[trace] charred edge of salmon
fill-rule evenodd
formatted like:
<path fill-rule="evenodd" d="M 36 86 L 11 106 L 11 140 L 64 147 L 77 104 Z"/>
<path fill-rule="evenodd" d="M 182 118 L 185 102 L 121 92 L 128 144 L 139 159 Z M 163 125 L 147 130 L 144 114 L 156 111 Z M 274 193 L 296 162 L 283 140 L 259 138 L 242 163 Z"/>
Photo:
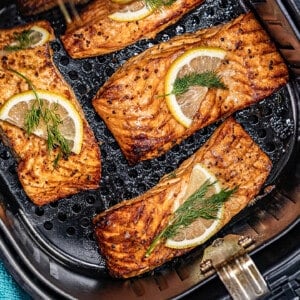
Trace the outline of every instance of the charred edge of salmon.
<path fill-rule="evenodd" d="M 10 36 L 13 38 L 14 33 L 19 33 L 25 30 L 29 29 L 34 25 L 42 27 L 47 30 L 50 34 L 49 41 L 53 41 L 55 38 L 54 30 L 53 29 L 49 21 L 45 20 L 38 20 L 36 21 L 17 26 L 4 29 L 0 29 L 0 33 L 4 31 L 5 35 Z"/>
<path fill-rule="evenodd" d="M 37 205 L 43 205 L 85 190 L 95 189 L 99 187 L 101 174 L 101 168 L 100 149 L 93 133 L 86 120 L 82 109 L 74 93 L 71 88 L 65 81 L 53 61 L 53 52 L 48 42 L 44 45 L 30 49 L 16 51 L 3 56 L 2 65 L 5 73 L 8 66 L 17 69 L 18 65 L 22 66 L 22 70 L 30 77 L 36 87 L 46 89 L 50 87 L 58 93 L 61 93 L 69 99 L 76 107 L 83 121 L 84 126 L 83 145 L 81 153 L 77 155 L 73 154 L 66 160 L 60 160 L 58 169 L 54 168 L 53 163 L 59 150 L 55 148 L 50 154 L 47 150 L 46 141 L 33 135 L 27 136 L 23 130 L 5 122 L 1 123 L 1 135 L 5 143 L 10 147 L 18 162 L 17 170 L 19 179 L 28 197 Z M 2 44 L 6 45 L 7 36 L 13 38 L 15 32 L 20 32 L 34 25 L 39 25 L 48 30 L 51 34 L 50 40 L 54 37 L 53 30 L 49 23 L 45 21 L 39 21 L 9 29 L 1 30 Z M 12 95 L 28 89 L 26 85 L 22 86 L 19 82 L 15 85 L 12 83 L 16 80 L 22 81 L 19 76 L 13 77 L 10 76 L 1 78 L 2 81 L 9 80 L 10 85 L 9 94 Z M 35 70 L 31 66 L 38 61 L 39 62 Z M 6 100 L 11 96 L 7 95 L 2 100 Z M 51 81 L 47 80 L 50 75 Z"/>
<path fill-rule="evenodd" d="M 176 257 L 188 252 L 194 247 L 187 249 L 173 249 L 165 247 L 163 243 L 158 245 L 149 257 L 145 258 L 145 254 L 154 237 L 161 231 L 168 222 L 168 217 L 171 213 L 174 201 L 182 188 L 182 184 L 186 185 L 194 165 L 199 162 L 216 176 L 223 187 L 232 188 L 239 185 L 238 190 L 230 200 L 225 203 L 225 208 L 221 223 L 222 227 L 230 221 L 232 217 L 244 209 L 259 192 L 272 169 L 272 163 L 269 158 L 235 120 L 231 117 L 218 127 L 207 142 L 193 155 L 181 164 L 178 169 L 174 171 L 176 175 L 175 179 L 168 176 L 163 176 L 157 185 L 138 197 L 124 201 L 95 216 L 93 220 L 95 236 L 101 253 L 105 259 L 110 274 L 115 277 L 126 278 L 136 276 L 149 271 Z"/>
<path fill-rule="evenodd" d="M 65 48 L 70 56 L 74 58 L 79 58 L 90 57 L 110 53 L 121 49 L 132 44 L 141 39 L 154 38 L 160 32 L 168 26 L 172 25 L 187 13 L 197 6 L 202 4 L 205 0 L 180 0 L 168 7 L 164 8 L 161 12 L 157 11 L 141 20 L 134 22 L 116 22 L 107 17 L 113 12 L 109 7 L 109 0 L 105 0 L 103 3 L 93 2 L 81 13 L 81 23 L 74 22 L 68 25 L 67 31 L 61 38 Z"/>
<path fill-rule="evenodd" d="M 165 153 L 175 145 L 180 143 L 196 131 L 263 99 L 279 89 L 288 82 L 289 76 L 286 64 L 267 34 L 255 18 L 253 13 L 246 13 L 225 24 L 210 28 L 200 30 L 196 32 L 177 36 L 168 41 L 152 47 L 137 56 L 131 58 L 111 76 L 108 80 L 99 90 L 93 100 L 93 106 L 113 134 L 130 164 L 156 157 Z M 120 124 L 126 124 L 127 118 L 143 118 L 143 108 L 146 115 L 150 113 L 158 120 L 159 111 L 148 111 L 149 107 L 140 108 L 139 100 L 141 91 L 133 86 L 131 92 L 124 88 L 134 82 L 125 78 L 139 78 L 139 82 L 134 79 L 135 86 L 143 85 L 144 77 L 152 79 L 155 87 L 157 83 L 153 75 L 147 73 L 137 66 L 142 63 L 143 70 L 147 70 L 149 65 L 160 59 L 164 60 L 167 52 L 168 60 L 185 50 L 201 46 L 217 46 L 225 50 L 237 60 L 238 67 L 236 71 L 241 81 L 241 88 L 232 86 L 233 93 L 230 98 L 225 95 L 222 103 L 218 102 L 218 106 L 215 115 L 211 114 L 196 113 L 192 127 L 184 130 L 178 122 L 175 124 L 170 112 L 166 110 L 165 125 L 160 121 L 158 127 L 163 129 L 158 134 L 152 126 L 143 131 L 132 125 L 125 127 L 117 127 L 114 113 L 116 109 L 124 110 L 126 104 L 130 105 L 132 111 L 140 111 L 140 115 L 135 114 L 117 115 L 124 121 Z M 158 107 L 158 101 L 164 101 L 159 98 L 154 99 L 155 95 L 163 94 L 163 90 L 155 88 L 151 95 L 145 97 L 144 101 L 153 102 Z M 163 78 L 166 71 L 162 68 L 156 78 Z M 239 97 L 237 102 L 232 100 L 236 93 Z M 270 60 L 269 64 L 265 65 L 266 54 Z M 223 102 L 228 98 L 228 105 L 224 106 Z M 254 45 L 252 40 L 255 36 L 257 41 Z M 120 82 L 124 76 L 124 87 Z M 146 122 L 142 124 L 143 128 L 147 127 Z M 126 102 L 125 96 L 132 101 Z M 242 61 L 240 55 L 245 55 Z M 241 38 L 235 41 L 236 36 Z M 167 134 L 163 135 L 166 130 Z M 238 74 L 242 71 L 242 75 Z"/>

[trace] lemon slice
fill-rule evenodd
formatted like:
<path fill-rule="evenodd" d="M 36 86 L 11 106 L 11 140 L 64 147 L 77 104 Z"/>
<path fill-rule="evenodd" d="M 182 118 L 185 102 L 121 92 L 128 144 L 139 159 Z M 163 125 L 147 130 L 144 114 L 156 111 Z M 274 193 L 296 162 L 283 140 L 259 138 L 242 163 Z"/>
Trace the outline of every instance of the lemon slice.
<path fill-rule="evenodd" d="M 227 52 L 218 48 L 207 48 L 201 47 L 199 48 L 194 48 L 187 51 L 175 60 L 170 67 L 167 73 L 165 81 L 165 88 L 166 102 L 171 113 L 179 123 L 188 128 L 192 124 L 193 118 L 199 108 L 201 101 L 205 96 L 208 90 L 208 87 L 198 86 L 190 86 L 187 92 L 176 96 L 173 92 L 174 84 L 176 79 L 192 73 L 200 74 L 209 71 L 214 71 L 219 67 Z"/>
<path fill-rule="evenodd" d="M 127 22 L 140 20 L 146 17 L 152 13 L 153 9 L 148 7 L 144 1 L 143 0 L 140 0 L 132 2 L 126 5 L 123 5 L 121 9 L 120 10 L 109 15 L 108 17 L 113 20 L 121 22 Z"/>
<path fill-rule="evenodd" d="M 5 47 L 5 49 L 11 51 L 24 49 L 37 47 L 42 45 L 49 41 L 50 37 L 50 33 L 45 29 L 42 27 L 34 25 L 28 30 L 23 31 L 15 35 L 15 40 Z"/>
<path fill-rule="evenodd" d="M 179 249 L 193 247 L 199 245 L 203 243 L 219 230 L 223 213 L 223 205 L 219 210 L 216 215 L 216 219 L 209 219 L 199 218 L 193 222 L 189 225 L 180 229 L 178 233 L 173 237 L 166 240 L 166 245 L 167 247 Z M 210 183 L 214 183 L 210 187 L 206 195 L 208 197 L 221 191 L 221 186 L 217 181 L 216 177 L 212 174 L 204 167 L 200 164 L 196 164 L 193 168 L 190 178 L 187 190 L 183 198 L 183 202 L 190 196 L 208 179 Z M 177 203 L 174 207 L 174 211 L 175 211 L 181 203 Z"/>
<path fill-rule="evenodd" d="M 37 26 L 35 25 L 30 28 L 31 34 L 30 32 L 29 37 L 31 41 L 31 47 L 35 47 L 40 46 L 44 44 L 48 41 L 50 37 L 50 33 L 45 29 L 43 27 Z"/>
<path fill-rule="evenodd" d="M 59 115 L 61 122 L 58 127 L 59 130 L 62 135 L 67 141 L 72 152 L 76 154 L 79 154 L 81 150 L 83 138 L 83 122 L 78 112 L 70 101 L 62 95 L 42 90 L 37 90 L 36 92 L 39 98 L 42 99 L 44 108 L 48 108 Z M 8 122 L 25 130 L 25 119 L 27 113 L 37 101 L 33 91 L 25 91 L 27 92 L 20 93 L 13 96 L 7 100 L 0 110 L 0 119 Z M 47 140 L 48 136 L 45 122 L 41 119 L 37 127 L 32 133 Z"/>

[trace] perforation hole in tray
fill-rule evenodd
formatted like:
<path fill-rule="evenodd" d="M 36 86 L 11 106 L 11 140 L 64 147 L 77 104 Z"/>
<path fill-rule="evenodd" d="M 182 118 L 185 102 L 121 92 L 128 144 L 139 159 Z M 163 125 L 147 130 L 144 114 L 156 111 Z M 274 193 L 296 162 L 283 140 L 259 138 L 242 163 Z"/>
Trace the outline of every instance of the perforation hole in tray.
<path fill-rule="evenodd" d="M 209 137 L 218 124 L 215 124 L 201 130 L 180 145 L 176 146 L 164 155 L 153 160 L 140 163 L 135 166 L 129 166 L 121 152 L 117 143 L 100 118 L 94 111 L 91 105 L 91 100 L 99 88 L 116 69 L 120 66 L 130 57 L 137 54 L 155 44 L 168 39 L 175 35 L 193 31 L 200 28 L 218 24 L 228 21 L 244 11 L 237 1 L 207 0 L 205 4 L 196 9 L 178 23 L 170 27 L 158 35 L 156 39 L 142 41 L 110 55 L 78 60 L 71 59 L 66 53 L 59 39 L 52 43 L 55 63 L 66 80 L 70 83 L 83 107 L 87 119 L 96 136 L 100 143 L 102 166 L 102 176 L 99 190 L 83 192 L 43 207 L 36 207 L 29 201 L 21 187 L 16 174 L 16 163 L 7 147 L 0 143 L 0 164 L 1 174 L 15 199 L 38 234 L 47 241 L 50 246 L 55 245 L 61 253 L 65 253 L 69 256 L 76 258 L 76 269 L 79 260 L 84 268 L 86 262 L 99 270 L 105 270 L 104 262 L 99 253 L 93 235 L 91 218 L 96 214 L 124 199 L 128 199 L 136 196 L 155 185 L 163 175 L 172 171 L 186 158 L 196 151 Z M 289 146 L 293 140 L 294 126 L 292 109 L 289 92 L 283 88 L 280 92 L 256 105 L 235 114 L 236 119 L 241 123 L 254 139 L 271 158 L 274 165 L 279 166 L 287 155 Z M 58 36 L 65 28 L 59 10 L 55 9 L 44 14 L 31 18 L 23 18 L 18 15 L 16 23 L 22 23 L 42 17 L 50 20 Z M 7 15 L 6 19 L 10 21 L 10 16 L 16 16 L 15 6 L 6 11 Z M 4 19 L 0 18 L 0 26 L 5 28 Z"/>

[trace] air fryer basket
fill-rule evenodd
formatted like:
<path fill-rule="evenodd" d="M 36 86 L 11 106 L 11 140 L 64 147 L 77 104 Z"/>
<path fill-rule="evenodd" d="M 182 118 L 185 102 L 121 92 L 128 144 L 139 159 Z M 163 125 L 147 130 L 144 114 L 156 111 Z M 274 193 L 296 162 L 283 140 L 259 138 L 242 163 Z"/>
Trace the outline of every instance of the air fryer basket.
<path fill-rule="evenodd" d="M 296 144 L 297 136 L 298 87 L 296 77 L 299 73 L 299 43 L 297 39 L 297 20 L 286 19 L 281 12 L 288 13 L 293 10 L 293 1 L 288 1 L 285 6 L 279 1 L 265 1 L 207 0 L 204 4 L 182 18 L 179 22 L 160 33 L 152 40 L 144 40 L 117 52 L 89 59 L 73 60 L 66 53 L 58 37 L 66 29 L 60 10 L 56 9 L 33 17 L 25 17 L 20 15 L 14 3 L 9 3 L 0 10 L 0 28 L 9 27 L 42 18 L 48 19 L 53 25 L 57 38 L 51 45 L 54 51 L 54 61 L 65 78 L 73 88 L 82 106 L 87 118 L 100 144 L 103 170 L 100 189 L 81 193 L 42 207 L 37 207 L 28 200 L 17 178 L 16 169 L 16 162 L 9 149 L 0 142 L 0 245 L 2 252 L 2 257 L 15 277 L 34 298 L 54 297 L 93 299 L 98 296 L 127 299 L 142 298 L 167 298 L 182 295 L 191 288 L 209 281 L 211 277 L 203 276 L 199 274 L 199 263 L 203 249 L 212 242 L 210 241 L 183 257 L 170 262 L 158 269 L 137 279 L 127 280 L 116 280 L 109 277 L 93 236 L 91 220 L 92 216 L 124 199 L 128 199 L 138 195 L 156 184 L 160 177 L 176 168 L 182 161 L 193 153 L 207 140 L 218 124 L 214 124 L 200 131 L 161 157 L 140 163 L 135 166 L 129 166 L 113 137 L 91 106 L 91 99 L 99 88 L 124 61 L 154 44 L 167 40 L 173 36 L 205 27 L 223 23 L 250 9 L 254 10 L 260 16 L 263 10 L 267 17 L 262 20 L 274 38 L 292 70 L 290 83 L 275 94 L 257 104 L 235 114 L 236 118 L 270 157 L 274 167 L 265 187 L 277 186 L 271 194 L 258 200 L 255 205 L 249 207 L 239 215 L 216 236 L 223 236 L 228 233 L 248 234 L 255 237 L 257 254 L 276 237 L 283 235 L 283 230 L 294 233 L 299 210 L 299 177 L 289 182 L 288 193 L 284 181 L 286 170 L 292 171 L 297 153 Z M 299 166 L 293 172 L 300 173 Z M 272 17 L 276 11 L 276 19 Z"/>

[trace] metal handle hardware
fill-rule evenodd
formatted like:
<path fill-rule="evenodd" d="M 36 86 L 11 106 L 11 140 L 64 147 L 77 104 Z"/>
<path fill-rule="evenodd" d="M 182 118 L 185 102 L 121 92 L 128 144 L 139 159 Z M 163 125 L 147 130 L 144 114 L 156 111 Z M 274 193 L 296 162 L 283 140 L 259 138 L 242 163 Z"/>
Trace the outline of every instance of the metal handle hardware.
<path fill-rule="evenodd" d="M 250 248 L 254 241 L 250 238 L 231 234 L 216 240 L 209 247 L 205 249 L 202 261 L 200 265 L 200 272 L 205 273 L 212 272 L 214 268 L 231 296 L 235 300 L 250 300 L 259 299 L 266 295 L 269 291 L 266 283 L 253 261 L 246 252 L 245 248 Z"/>

